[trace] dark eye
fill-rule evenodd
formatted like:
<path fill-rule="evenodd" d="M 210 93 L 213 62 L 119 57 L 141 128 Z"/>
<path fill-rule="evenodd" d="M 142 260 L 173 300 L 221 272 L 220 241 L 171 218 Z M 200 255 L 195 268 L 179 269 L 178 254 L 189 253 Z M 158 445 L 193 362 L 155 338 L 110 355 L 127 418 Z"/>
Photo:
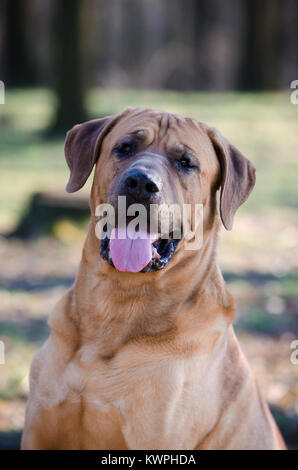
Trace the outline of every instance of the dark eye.
<path fill-rule="evenodd" d="M 124 144 L 122 144 L 118 150 L 122 153 L 127 153 L 131 152 L 132 148 L 132 146 L 130 144 L 126 143 Z"/>
<path fill-rule="evenodd" d="M 184 155 L 181 159 L 177 161 L 178 165 L 179 168 L 189 170 L 197 168 L 197 166 L 193 164 L 191 160 L 188 156 Z"/>
<path fill-rule="evenodd" d="M 114 148 L 114 151 L 117 155 L 122 156 L 128 156 L 132 154 L 134 150 L 134 146 L 133 143 L 127 142 L 123 142 L 123 143 Z"/>

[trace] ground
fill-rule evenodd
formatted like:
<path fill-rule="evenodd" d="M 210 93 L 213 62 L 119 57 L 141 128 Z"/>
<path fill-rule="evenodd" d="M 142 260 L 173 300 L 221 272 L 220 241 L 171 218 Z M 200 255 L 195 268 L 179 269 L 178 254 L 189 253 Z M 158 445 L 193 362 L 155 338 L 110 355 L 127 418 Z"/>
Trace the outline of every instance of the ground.
<path fill-rule="evenodd" d="M 298 146 L 297 120 L 298 106 L 290 104 L 290 93 L 242 94 L 231 93 L 221 94 L 179 93 L 93 90 L 87 98 L 91 118 L 113 113 L 129 105 L 156 107 L 194 117 L 216 127 L 257 166 L 257 185 L 249 200 L 237 213 L 233 231 L 220 233 L 219 262 L 231 291 L 236 299 L 237 311 L 235 324 L 239 340 L 259 381 L 262 391 L 272 408 L 290 447 L 298 449 L 298 364 L 291 362 L 292 342 L 298 338 L 298 242 L 297 150 Z M 63 137 L 49 140 L 44 132 L 53 112 L 54 98 L 48 90 L 7 91 L 5 106 L 1 104 L 0 125 L 0 229 L 4 236 L 0 238 L 1 269 L 0 274 L 0 339 L 5 343 L 5 364 L 0 365 L 0 448 L 17 447 L 23 423 L 25 403 L 28 392 L 28 372 L 32 355 L 48 335 L 47 316 L 57 300 L 73 282 L 84 238 L 86 223 L 77 224 L 68 220 L 61 220 L 55 225 L 53 234 L 26 241 L 4 237 L 16 226 L 33 192 L 48 190 L 62 190 L 67 180 L 68 172 L 63 156 Z"/>

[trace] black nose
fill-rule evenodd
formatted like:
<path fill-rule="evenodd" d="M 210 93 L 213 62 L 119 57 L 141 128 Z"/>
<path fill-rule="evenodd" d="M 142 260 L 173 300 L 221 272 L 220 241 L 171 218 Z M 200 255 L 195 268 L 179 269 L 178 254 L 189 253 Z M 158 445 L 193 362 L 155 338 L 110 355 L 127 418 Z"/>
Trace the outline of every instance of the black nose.
<path fill-rule="evenodd" d="M 140 170 L 133 171 L 135 172 L 130 172 L 125 179 L 124 182 L 125 189 L 127 193 L 136 198 L 144 199 L 148 199 L 152 198 L 155 194 L 160 191 L 159 183 L 152 177 L 149 177 L 147 174 Z"/>

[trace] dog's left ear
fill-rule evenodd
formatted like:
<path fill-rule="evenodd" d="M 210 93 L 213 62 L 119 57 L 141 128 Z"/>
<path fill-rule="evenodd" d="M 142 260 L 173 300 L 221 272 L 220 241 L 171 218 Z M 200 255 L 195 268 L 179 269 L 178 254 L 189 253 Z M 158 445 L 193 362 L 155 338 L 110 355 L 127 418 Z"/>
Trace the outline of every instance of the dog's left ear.
<path fill-rule="evenodd" d="M 208 128 L 207 132 L 212 142 L 219 159 L 221 168 L 221 180 L 220 185 L 221 189 L 220 198 L 220 213 L 223 224 L 228 231 L 232 229 L 234 215 L 239 206 L 243 204 L 247 199 L 255 184 L 256 178 L 256 170 L 252 163 L 242 155 L 238 149 L 232 145 L 214 128 Z"/>

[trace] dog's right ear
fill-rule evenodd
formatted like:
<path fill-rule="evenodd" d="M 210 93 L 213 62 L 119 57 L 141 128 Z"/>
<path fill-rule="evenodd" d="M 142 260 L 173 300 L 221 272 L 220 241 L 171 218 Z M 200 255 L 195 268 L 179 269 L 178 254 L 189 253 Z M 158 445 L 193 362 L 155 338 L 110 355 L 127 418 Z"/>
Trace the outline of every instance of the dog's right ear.
<path fill-rule="evenodd" d="M 101 119 L 97 119 L 76 125 L 67 133 L 64 150 L 67 163 L 70 169 L 70 177 L 66 187 L 66 191 L 71 193 L 80 189 L 85 183 L 91 172 L 93 167 L 99 156 L 100 146 L 104 137 L 111 128 L 111 124 L 114 120 L 112 115 Z"/>
<path fill-rule="evenodd" d="M 108 133 L 121 118 L 132 112 L 135 108 L 129 107 L 123 111 L 115 115 L 93 120 L 80 124 L 74 126 L 67 134 L 64 147 L 65 157 L 70 170 L 70 177 L 65 190 L 70 193 L 77 191 L 84 185 L 99 157 L 101 144 L 104 138 Z"/>

